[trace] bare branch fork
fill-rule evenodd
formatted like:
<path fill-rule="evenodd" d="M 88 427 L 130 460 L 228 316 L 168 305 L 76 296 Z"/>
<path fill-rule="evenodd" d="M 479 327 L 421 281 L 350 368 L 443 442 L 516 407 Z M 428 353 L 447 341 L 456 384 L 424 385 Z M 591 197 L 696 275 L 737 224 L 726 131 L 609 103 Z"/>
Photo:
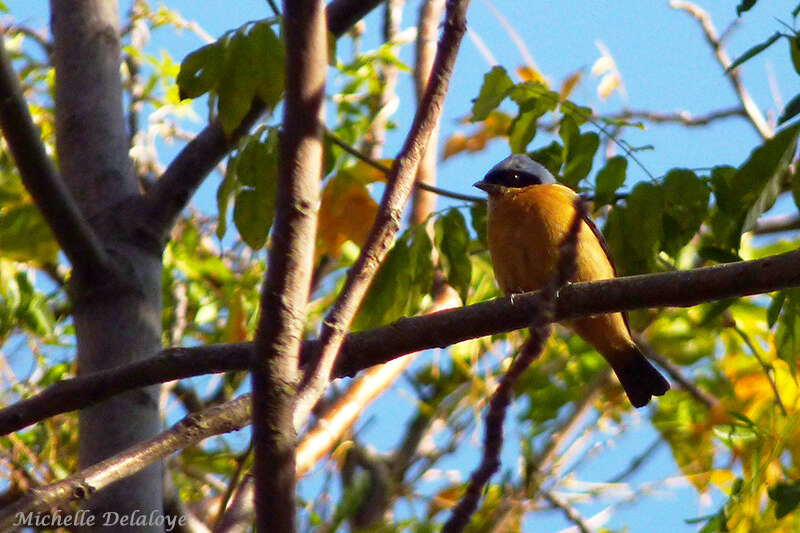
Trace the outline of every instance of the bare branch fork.
<path fill-rule="evenodd" d="M 747 296 L 800 286 L 800 250 L 759 259 L 691 270 L 634 276 L 594 282 L 569 284 L 558 291 L 553 321 L 572 320 L 598 314 L 646 308 L 669 307 L 687 307 L 727 298 Z M 87 406 L 124 391 L 167 381 L 205 374 L 248 368 L 252 342 L 184 348 L 169 348 L 150 358 L 136 363 L 60 382 L 50 387 L 40 394 L 0 410 L 0 435 L 15 431 L 45 418 Z M 424 316 L 404 318 L 386 326 L 347 335 L 331 377 L 353 376 L 362 370 L 420 350 L 445 347 L 469 339 L 517 330 L 528 325 L 540 302 L 536 293 L 515 296 L 513 300 L 502 298 Z M 301 365 L 318 348 L 317 341 L 304 341 L 301 357 Z"/>

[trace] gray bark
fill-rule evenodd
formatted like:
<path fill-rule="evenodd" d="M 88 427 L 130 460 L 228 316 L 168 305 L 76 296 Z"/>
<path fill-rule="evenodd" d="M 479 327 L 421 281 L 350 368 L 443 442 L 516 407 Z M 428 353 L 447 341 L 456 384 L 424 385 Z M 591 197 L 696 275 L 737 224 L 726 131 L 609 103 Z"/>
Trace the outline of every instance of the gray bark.
<path fill-rule="evenodd" d="M 145 239 L 133 216 L 139 192 L 128 153 L 128 139 L 122 106 L 122 86 L 120 76 L 119 6 L 113 0 L 51 0 L 51 24 L 54 37 L 55 91 L 57 148 L 61 172 L 82 213 L 99 236 L 114 263 L 113 274 L 102 279 L 89 279 L 74 274 L 71 289 L 78 348 L 79 373 L 84 374 L 133 362 L 158 350 L 161 345 L 161 253 L 157 243 Z M 80 412 L 79 464 L 85 467 L 158 433 L 161 428 L 156 386 L 124 394 Z M 96 513 L 114 512 L 120 515 L 162 513 L 162 467 L 157 464 L 91 497 L 88 506 Z M 127 528 L 115 526 L 113 530 L 162 531 L 154 524 Z M 99 515 L 97 531 L 108 531 Z"/>

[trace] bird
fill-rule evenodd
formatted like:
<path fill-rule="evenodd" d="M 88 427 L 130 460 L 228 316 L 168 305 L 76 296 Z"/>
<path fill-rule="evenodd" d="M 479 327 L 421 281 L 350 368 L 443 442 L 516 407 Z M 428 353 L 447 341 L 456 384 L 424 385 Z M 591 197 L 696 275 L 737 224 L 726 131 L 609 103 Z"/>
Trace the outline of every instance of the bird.
<path fill-rule="evenodd" d="M 475 186 L 488 193 L 488 246 L 497 283 L 507 296 L 541 289 L 553 275 L 559 259 L 560 246 L 576 213 L 575 202 L 579 195 L 568 187 L 558 183 L 546 168 L 523 154 L 514 154 L 495 165 Z M 647 359 L 633 340 L 626 313 L 616 312 L 569 321 L 564 324 L 599 352 L 611 366 L 632 405 L 638 408 L 648 404 L 652 396 L 661 396 L 669 390 L 670 384 Z M 609 251 L 602 234 L 587 214 L 579 228 L 575 274 L 568 282 L 584 282 L 615 278 L 616 272 Z"/>

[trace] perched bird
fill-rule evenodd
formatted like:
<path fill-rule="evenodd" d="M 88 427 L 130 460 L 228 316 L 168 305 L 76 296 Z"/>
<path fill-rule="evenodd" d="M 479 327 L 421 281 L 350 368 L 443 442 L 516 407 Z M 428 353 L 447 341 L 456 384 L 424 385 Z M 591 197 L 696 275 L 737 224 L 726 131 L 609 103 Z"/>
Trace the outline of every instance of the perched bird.
<path fill-rule="evenodd" d="M 488 243 L 496 279 L 502 290 L 508 295 L 537 290 L 543 287 L 552 276 L 558 262 L 560 246 L 574 217 L 577 194 L 567 187 L 558 183 L 546 168 L 524 155 L 512 155 L 495 166 L 475 186 L 488 193 Z M 565 324 L 599 352 L 612 367 L 632 404 L 637 408 L 646 405 L 653 395 L 661 396 L 670 388 L 669 384 L 644 356 L 633 341 L 625 313 L 616 312 L 572 321 Z M 591 219 L 585 216 L 578 235 L 576 273 L 570 281 L 580 282 L 615 278 L 615 270 L 603 237 Z"/>

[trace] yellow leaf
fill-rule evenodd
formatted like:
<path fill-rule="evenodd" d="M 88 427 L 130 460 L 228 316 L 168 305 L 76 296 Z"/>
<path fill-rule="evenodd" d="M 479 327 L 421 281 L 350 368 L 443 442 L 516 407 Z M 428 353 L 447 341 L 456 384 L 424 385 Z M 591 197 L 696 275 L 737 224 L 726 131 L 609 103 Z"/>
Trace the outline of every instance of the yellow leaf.
<path fill-rule="evenodd" d="M 386 182 L 386 176 L 384 172 L 372 165 L 359 159 L 356 163 L 340 170 L 338 174 L 339 177 L 348 177 L 362 184 L 368 184 L 376 182 Z M 384 167 L 391 168 L 393 161 L 392 159 L 384 159 L 379 161 Z"/>
<path fill-rule="evenodd" d="M 721 488 L 723 488 L 736 478 L 735 474 L 729 470 L 716 469 L 711 472 L 710 479 L 711 483 Z"/>
<path fill-rule="evenodd" d="M 595 61 L 592 67 L 591 72 L 592 75 L 597 76 L 601 75 L 605 73 L 614 69 L 615 67 L 613 59 L 609 56 L 603 55 Z"/>
<path fill-rule="evenodd" d="M 467 145 L 468 138 L 461 132 L 455 132 L 451 137 L 446 140 L 443 156 L 443 161 L 454 155 L 465 150 Z"/>
<path fill-rule="evenodd" d="M 606 99 L 619 87 L 620 83 L 619 77 L 615 73 L 611 73 L 603 76 L 598 86 L 597 91 L 600 98 L 604 100 Z"/>
<path fill-rule="evenodd" d="M 734 389 L 736 397 L 740 399 L 750 399 L 754 398 L 758 399 L 769 398 L 774 398 L 773 393 L 769 382 L 763 372 L 753 372 L 751 374 L 740 376 L 734 381 Z"/>
<path fill-rule="evenodd" d="M 342 172 L 330 180 L 323 191 L 319 216 L 317 257 L 326 254 L 338 259 L 341 246 L 347 241 L 354 241 L 358 246 L 362 246 L 374 221 L 378 207 L 376 202 L 370 195 L 360 178 L 373 177 L 377 174 L 360 174 L 358 179 L 349 173 Z"/>
<path fill-rule="evenodd" d="M 540 82 L 547 85 L 545 80 L 543 76 L 537 70 L 530 66 L 525 65 L 517 68 L 517 73 L 521 80 L 523 81 Z"/>
<path fill-rule="evenodd" d="M 581 80 L 583 75 L 582 70 L 576 70 L 571 74 L 562 82 L 561 87 L 559 91 L 559 96 L 561 100 L 567 99 L 571 93 Z"/>

